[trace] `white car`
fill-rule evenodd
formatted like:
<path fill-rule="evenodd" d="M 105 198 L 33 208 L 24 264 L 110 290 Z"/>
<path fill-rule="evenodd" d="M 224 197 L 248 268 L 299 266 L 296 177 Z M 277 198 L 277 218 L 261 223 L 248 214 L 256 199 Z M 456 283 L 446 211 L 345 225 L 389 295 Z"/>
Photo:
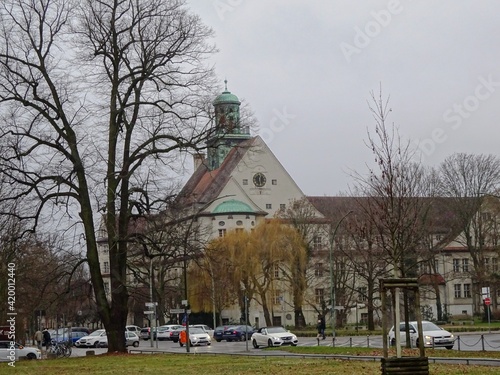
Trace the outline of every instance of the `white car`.
<path fill-rule="evenodd" d="M 422 325 L 424 338 L 424 347 L 444 347 L 451 350 L 454 346 L 455 338 L 453 334 L 428 321 L 422 321 Z M 417 321 L 412 321 L 408 323 L 409 325 L 410 339 L 412 347 L 418 347 L 419 343 L 418 330 Z M 400 335 L 401 345 L 406 345 L 406 337 L 405 324 L 403 321 L 400 325 Z M 389 332 L 388 338 L 391 346 L 395 346 L 395 336 L 394 327 L 392 327 Z"/>
<path fill-rule="evenodd" d="M 189 335 L 190 345 L 193 346 L 205 344 L 208 346 L 211 345 L 211 338 L 203 329 L 189 326 Z M 179 343 L 181 347 L 186 343 L 182 341 L 184 340 L 179 339 Z"/>
<path fill-rule="evenodd" d="M 11 341 L 6 341 L 2 340 L 0 343 L 0 361 L 7 361 L 11 362 L 16 361 L 20 359 L 41 359 L 41 352 L 38 348 L 28 347 L 24 346 L 18 343 L 13 343 L 14 345 L 12 347 Z"/>
<path fill-rule="evenodd" d="M 138 335 L 139 335 L 142 328 L 138 326 L 134 325 L 126 325 L 126 330 L 129 331 L 136 333 Z"/>
<path fill-rule="evenodd" d="M 156 333 L 155 337 L 160 341 L 166 340 L 170 340 L 170 334 L 172 331 L 182 327 L 181 325 L 164 325 L 158 327 Z"/>
<path fill-rule="evenodd" d="M 212 339 L 214 334 L 214 329 L 208 326 L 209 325 L 199 324 L 193 324 L 195 325 L 190 325 L 190 327 L 200 328 L 204 330 Z"/>
<path fill-rule="evenodd" d="M 82 337 L 75 342 L 75 346 L 79 348 L 94 347 L 98 347 L 99 342 L 102 338 L 102 337 L 106 336 L 106 332 L 104 329 L 100 329 L 91 333 L 90 335 Z"/>
<path fill-rule="evenodd" d="M 130 346 L 137 347 L 139 346 L 140 338 L 135 332 L 127 331 L 125 333 L 126 347 Z M 100 338 L 97 346 L 100 347 L 108 347 L 108 340 L 107 335 L 105 335 L 101 337 Z"/>
<path fill-rule="evenodd" d="M 257 349 L 261 346 L 267 346 L 269 347 L 286 345 L 298 346 L 298 341 L 297 336 L 288 330 L 281 326 L 276 326 L 274 327 L 263 327 L 254 332 L 251 338 L 252 340 L 253 347 Z"/>

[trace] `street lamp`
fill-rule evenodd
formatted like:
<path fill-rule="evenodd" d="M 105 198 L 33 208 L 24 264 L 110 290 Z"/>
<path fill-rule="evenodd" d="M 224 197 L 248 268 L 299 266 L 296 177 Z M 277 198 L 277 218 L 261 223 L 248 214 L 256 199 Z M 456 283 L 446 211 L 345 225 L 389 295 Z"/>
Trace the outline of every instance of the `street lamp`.
<path fill-rule="evenodd" d="M 331 305 L 330 316 L 332 331 L 332 336 L 333 344 L 335 341 L 335 292 L 334 279 L 333 264 L 333 260 L 334 240 L 338 229 L 340 225 L 348 215 L 350 215 L 353 211 L 351 210 L 344 215 L 337 223 L 331 235 L 330 240 L 329 258 L 330 278 L 330 299 Z"/>
<path fill-rule="evenodd" d="M 153 279 L 154 281 L 153 274 L 153 256 L 151 256 L 150 259 L 150 268 L 149 272 L 150 282 L 150 306 L 151 306 L 153 310 L 152 318 L 150 322 L 150 335 L 151 347 L 153 347 L 154 327 L 156 327 L 156 305 L 154 301 L 153 300 Z M 158 339 L 156 342 L 156 346 L 158 347 Z"/>

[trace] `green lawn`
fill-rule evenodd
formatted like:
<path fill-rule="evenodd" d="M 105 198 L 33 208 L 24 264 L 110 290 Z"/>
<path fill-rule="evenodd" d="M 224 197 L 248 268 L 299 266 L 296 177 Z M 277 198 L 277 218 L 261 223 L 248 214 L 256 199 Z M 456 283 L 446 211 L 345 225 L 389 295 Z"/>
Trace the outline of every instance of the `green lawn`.
<path fill-rule="evenodd" d="M 17 362 L 15 368 L 10 367 L 5 363 L 0 363 L 0 374 L 25 374 L 29 375 L 38 374 L 63 375 L 87 374 L 142 375 L 156 374 L 208 375 L 212 374 L 223 375 L 252 374 L 279 374 L 288 373 L 296 375 L 325 374 L 348 374 L 367 375 L 380 374 L 380 362 L 352 361 L 318 358 L 294 357 L 235 356 L 221 355 L 175 354 L 161 354 L 149 355 L 132 354 L 128 355 L 103 355 L 88 357 Z M 463 374 L 478 375 L 499 374 L 499 367 L 491 367 L 455 365 L 438 365 L 430 364 L 430 373 L 434 375 L 450 375 Z M 332 351 L 331 347 L 330 352 L 339 352 L 339 354 L 355 354 L 360 352 L 350 349 L 341 351 L 339 347 Z M 310 352 L 316 348 L 298 348 L 289 348 L 294 351 L 301 349 Z M 442 354 L 449 351 L 438 351 Z"/>

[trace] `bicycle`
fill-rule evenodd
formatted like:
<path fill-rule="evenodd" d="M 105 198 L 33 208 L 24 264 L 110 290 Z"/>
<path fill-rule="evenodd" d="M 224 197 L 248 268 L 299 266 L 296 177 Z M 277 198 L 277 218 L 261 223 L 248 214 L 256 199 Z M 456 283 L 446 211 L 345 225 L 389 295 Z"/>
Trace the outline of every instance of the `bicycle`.
<path fill-rule="evenodd" d="M 71 342 L 69 341 L 60 342 L 52 341 L 52 344 L 50 348 L 50 353 L 57 357 L 58 358 L 68 357 L 71 355 L 72 351 Z"/>

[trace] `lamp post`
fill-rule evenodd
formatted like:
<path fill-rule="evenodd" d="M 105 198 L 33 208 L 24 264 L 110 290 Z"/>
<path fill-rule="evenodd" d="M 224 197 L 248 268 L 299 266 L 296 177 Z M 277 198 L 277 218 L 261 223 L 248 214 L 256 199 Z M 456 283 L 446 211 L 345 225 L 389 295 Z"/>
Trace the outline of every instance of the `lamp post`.
<path fill-rule="evenodd" d="M 154 327 L 152 326 L 156 326 L 156 307 L 153 301 L 153 256 L 151 256 L 150 261 L 150 274 L 149 272 L 150 280 L 150 301 L 153 311 L 150 327 L 150 337 L 151 347 L 153 347 Z"/>
<path fill-rule="evenodd" d="M 333 261 L 334 241 L 335 237 L 340 225 L 348 215 L 349 215 L 354 211 L 349 211 L 338 221 L 334 229 L 331 233 L 329 254 L 330 282 L 330 299 L 331 305 L 330 316 L 332 331 L 332 341 L 334 344 L 335 340 L 335 291 L 334 280 Z"/>

